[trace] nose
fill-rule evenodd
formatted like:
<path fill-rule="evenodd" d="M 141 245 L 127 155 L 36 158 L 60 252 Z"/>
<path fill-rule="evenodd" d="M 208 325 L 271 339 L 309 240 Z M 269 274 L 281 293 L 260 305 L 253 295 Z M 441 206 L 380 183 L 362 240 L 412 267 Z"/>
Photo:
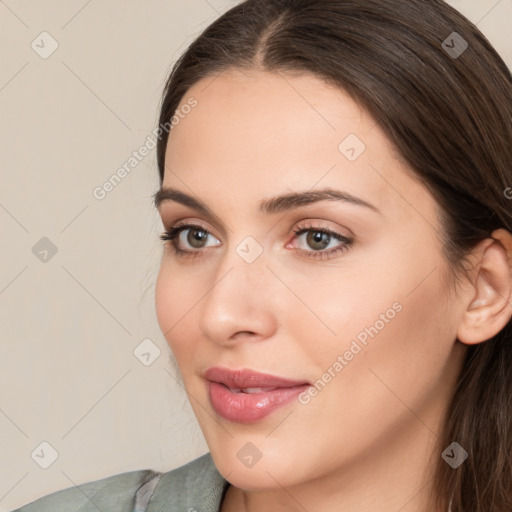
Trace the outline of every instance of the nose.
<path fill-rule="evenodd" d="M 278 283 L 274 275 L 266 266 L 265 258 L 261 255 L 255 262 L 248 263 L 238 256 L 234 250 L 232 254 L 226 255 L 215 276 L 209 290 L 201 302 L 199 309 L 199 327 L 204 335 L 214 343 L 228 347 L 243 341 L 260 341 L 271 337 L 275 331 L 277 324 L 275 314 L 274 300 L 277 290 L 273 290 Z"/>

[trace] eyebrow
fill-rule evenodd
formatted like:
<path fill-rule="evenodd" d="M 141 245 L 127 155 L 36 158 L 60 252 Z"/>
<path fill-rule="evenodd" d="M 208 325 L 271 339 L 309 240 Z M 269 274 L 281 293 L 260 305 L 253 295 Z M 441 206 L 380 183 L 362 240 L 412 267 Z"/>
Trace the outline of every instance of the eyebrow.
<path fill-rule="evenodd" d="M 325 188 L 320 190 L 289 193 L 260 201 L 258 207 L 258 213 L 269 215 L 275 214 L 291 210 L 321 201 L 340 201 L 368 208 L 380 214 L 378 208 L 364 200 L 349 193 L 331 188 Z M 203 214 L 212 218 L 217 218 L 215 214 L 201 201 L 185 193 L 175 189 L 167 187 L 161 187 L 154 195 L 154 204 L 157 209 L 164 201 L 173 201 L 193 209 Z"/>

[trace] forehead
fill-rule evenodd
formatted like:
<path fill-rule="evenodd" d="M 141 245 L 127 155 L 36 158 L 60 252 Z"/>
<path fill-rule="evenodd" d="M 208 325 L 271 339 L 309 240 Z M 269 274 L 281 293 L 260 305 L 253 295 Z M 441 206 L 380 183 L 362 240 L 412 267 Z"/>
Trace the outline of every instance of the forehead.
<path fill-rule="evenodd" d="M 372 203 L 381 210 L 411 210 L 410 203 L 426 208 L 432 207 L 432 199 L 425 188 L 406 167 L 399 157 L 394 147 L 370 115 L 345 92 L 310 74 L 230 70 L 197 82 L 185 95 L 177 112 L 193 97 L 198 105 L 180 116 L 180 122 L 171 130 L 166 153 L 166 168 L 164 186 L 179 186 L 182 179 L 199 197 L 208 197 L 211 186 L 219 193 L 236 201 L 256 201 L 275 193 L 329 186 L 343 189 Z"/>

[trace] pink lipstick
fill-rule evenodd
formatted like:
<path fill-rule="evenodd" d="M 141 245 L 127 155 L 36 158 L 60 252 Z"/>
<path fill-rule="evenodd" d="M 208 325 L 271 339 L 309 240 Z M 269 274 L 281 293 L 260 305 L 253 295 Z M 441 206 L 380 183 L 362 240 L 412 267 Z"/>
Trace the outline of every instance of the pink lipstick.
<path fill-rule="evenodd" d="M 230 421 L 240 423 L 252 423 L 260 420 L 279 408 L 287 404 L 307 388 L 310 384 L 305 381 L 291 380 L 276 376 L 246 369 L 238 370 L 231 370 L 219 367 L 211 367 L 204 372 L 204 376 L 207 381 L 210 401 L 215 411 L 224 418 Z"/>

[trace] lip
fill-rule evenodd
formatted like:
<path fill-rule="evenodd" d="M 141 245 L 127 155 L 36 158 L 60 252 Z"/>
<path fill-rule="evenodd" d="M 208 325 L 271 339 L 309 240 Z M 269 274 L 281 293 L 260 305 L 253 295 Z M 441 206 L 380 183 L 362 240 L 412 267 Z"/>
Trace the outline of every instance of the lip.
<path fill-rule="evenodd" d="M 277 409 L 287 404 L 310 385 L 307 381 L 292 380 L 281 377 L 246 369 L 234 370 L 218 367 L 211 367 L 204 372 L 204 376 L 207 381 L 210 402 L 214 410 L 221 416 L 229 421 L 240 423 L 252 423 L 262 419 Z M 244 393 L 242 388 L 269 388 L 258 392 Z"/>
<path fill-rule="evenodd" d="M 231 388 L 269 387 L 282 388 L 287 388 L 306 384 L 310 384 L 306 381 L 292 380 L 281 377 L 255 371 L 248 369 L 232 370 L 220 367 L 211 367 L 204 372 L 204 376 L 207 380 L 224 384 Z"/>

